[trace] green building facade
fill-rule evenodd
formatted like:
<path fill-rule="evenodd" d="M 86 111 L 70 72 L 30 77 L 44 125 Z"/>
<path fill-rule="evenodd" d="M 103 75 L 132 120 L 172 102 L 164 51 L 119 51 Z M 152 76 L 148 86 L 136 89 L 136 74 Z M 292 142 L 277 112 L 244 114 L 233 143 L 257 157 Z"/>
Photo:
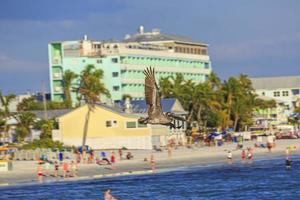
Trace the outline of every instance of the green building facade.
<path fill-rule="evenodd" d="M 98 69 L 102 69 L 104 73 L 103 81 L 106 87 L 111 92 L 111 100 L 116 101 L 121 100 L 123 95 L 129 95 L 134 99 L 144 99 L 144 77 L 143 70 L 147 67 L 151 66 L 155 68 L 157 82 L 161 77 L 174 76 L 180 72 L 186 79 L 190 79 L 196 82 L 202 82 L 206 80 L 211 72 L 211 63 L 207 51 L 207 45 L 202 43 L 197 43 L 185 38 L 172 36 L 155 32 L 145 33 L 140 30 L 140 32 L 128 38 L 121 42 L 105 42 L 90 40 L 85 36 L 84 40 L 72 41 L 53 42 L 48 45 L 49 56 L 50 87 L 52 100 L 60 102 L 64 100 L 63 83 L 63 73 L 67 70 L 71 70 L 79 75 L 86 65 L 92 64 Z M 73 102 L 77 102 L 76 93 L 72 91 L 72 96 Z M 78 87 L 79 80 L 73 81 L 73 87 Z"/>

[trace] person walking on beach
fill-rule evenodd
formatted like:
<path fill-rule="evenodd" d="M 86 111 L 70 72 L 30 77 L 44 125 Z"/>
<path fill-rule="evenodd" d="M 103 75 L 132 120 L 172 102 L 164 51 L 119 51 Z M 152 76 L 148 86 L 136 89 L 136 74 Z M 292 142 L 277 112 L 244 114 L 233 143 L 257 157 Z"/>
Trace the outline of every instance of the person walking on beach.
<path fill-rule="evenodd" d="M 123 160 L 123 153 L 121 147 L 118 151 L 120 160 Z"/>
<path fill-rule="evenodd" d="M 78 175 L 77 172 L 78 171 L 77 162 L 75 161 L 71 161 L 72 176 L 75 177 L 79 176 Z"/>
<path fill-rule="evenodd" d="M 109 193 L 113 190 L 109 189 L 106 189 L 104 192 L 104 200 L 118 200 Z"/>
<path fill-rule="evenodd" d="M 111 154 L 110 161 L 111 165 L 111 169 L 115 169 L 115 165 L 116 159 L 115 158 L 115 154 L 113 151 Z"/>
<path fill-rule="evenodd" d="M 57 177 L 58 177 L 59 173 L 59 164 L 56 160 L 54 164 L 54 168 L 55 172 L 54 170 L 54 176 Z"/>
<path fill-rule="evenodd" d="M 228 150 L 227 157 L 228 164 L 232 164 L 233 160 L 232 162 L 232 153 L 233 152 L 229 151 Z"/>
<path fill-rule="evenodd" d="M 247 155 L 248 163 L 252 163 L 253 161 L 253 152 L 251 148 L 248 148 Z"/>
<path fill-rule="evenodd" d="M 38 165 L 37 173 L 38 177 L 38 180 L 41 184 L 43 181 L 43 176 L 44 176 L 42 163 L 40 162 Z"/>
<path fill-rule="evenodd" d="M 60 163 L 62 163 L 64 158 L 63 152 L 60 151 L 59 154 L 59 159 Z"/>
<path fill-rule="evenodd" d="M 50 163 L 47 161 L 45 161 L 43 165 L 44 170 L 44 174 L 45 176 L 49 176 L 50 174 Z"/>
<path fill-rule="evenodd" d="M 81 155 L 79 150 L 77 150 L 76 153 L 76 157 L 77 163 L 80 163 L 81 159 Z"/>
<path fill-rule="evenodd" d="M 66 178 L 67 177 L 68 169 L 69 171 L 69 166 L 67 162 L 65 162 L 67 161 L 63 162 L 63 177 Z"/>
<path fill-rule="evenodd" d="M 151 154 L 150 159 L 150 165 L 153 172 L 155 171 L 156 167 L 155 158 L 154 160 L 154 156 L 155 155 Z"/>

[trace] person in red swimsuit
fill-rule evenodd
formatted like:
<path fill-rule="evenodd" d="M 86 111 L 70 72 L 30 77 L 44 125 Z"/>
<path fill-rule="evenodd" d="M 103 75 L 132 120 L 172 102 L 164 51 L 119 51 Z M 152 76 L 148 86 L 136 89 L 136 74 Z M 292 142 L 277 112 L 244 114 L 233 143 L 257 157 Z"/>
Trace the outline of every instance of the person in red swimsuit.
<path fill-rule="evenodd" d="M 43 170 L 42 163 L 39 163 L 37 171 L 38 179 L 41 184 L 43 181 L 43 175 L 44 177 Z"/>
<path fill-rule="evenodd" d="M 111 164 L 111 169 L 115 169 L 115 163 L 116 161 L 115 154 L 116 153 L 112 152 L 110 160 Z"/>

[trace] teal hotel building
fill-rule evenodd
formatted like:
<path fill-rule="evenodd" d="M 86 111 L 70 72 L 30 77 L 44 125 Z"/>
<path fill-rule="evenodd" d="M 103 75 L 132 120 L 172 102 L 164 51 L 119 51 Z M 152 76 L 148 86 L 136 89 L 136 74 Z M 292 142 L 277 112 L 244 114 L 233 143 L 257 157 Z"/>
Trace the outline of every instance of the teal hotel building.
<path fill-rule="evenodd" d="M 208 45 L 203 43 L 194 41 L 189 38 L 161 33 L 159 29 L 154 29 L 149 32 L 145 32 L 143 26 L 140 26 L 137 33 L 132 35 L 126 35 L 122 41 L 109 41 L 91 40 L 85 35 L 83 39 L 74 41 L 66 41 L 52 42 L 48 44 L 50 81 L 51 97 L 52 101 L 60 102 L 64 100 L 63 80 L 63 75 L 66 70 L 71 70 L 79 75 L 86 65 L 92 64 L 98 69 L 103 69 L 104 75 L 103 82 L 111 94 L 111 100 L 115 102 L 122 100 L 123 95 L 130 95 L 134 101 L 144 99 L 144 77 L 143 70 L 147 67 L 151 66 L 155 68 L 157 82 L 162 77 L 174 76 L 179 72 L 187 79 L 197 82 L 204 82 L 212 71 L 210 58 L 208 54 Z M 79 80 L 74 80 L 72 87 L 74 88 L 78 87 Z M 76 93 L 72 91 L 72 96 L 73 102 L 77 102 Z"/>

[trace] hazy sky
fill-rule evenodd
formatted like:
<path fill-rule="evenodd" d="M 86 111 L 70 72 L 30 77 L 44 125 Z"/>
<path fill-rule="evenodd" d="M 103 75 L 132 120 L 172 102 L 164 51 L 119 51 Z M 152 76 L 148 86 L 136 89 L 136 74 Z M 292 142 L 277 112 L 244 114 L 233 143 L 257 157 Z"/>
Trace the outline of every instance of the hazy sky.
<path fill-rule="evenodd" d="M 213 69 L 222 79 L 242 73 L 252 76 L 295 75 L 300 75 L 300 0 L 294 0 L 163 0 L 66 0 L 1 0 L 0 9 L 0 88 L 5 92 L 23 93 L 28 90 L 33 91 L 40 90 L 42 80 L 49 84 L 47 44 L 51 41 L 62 40 L 72 40 L 81 39 L 84 34 L 94 39 L 108 39 L 113 38 L 121 40 L 125 34 L 131 34 L 135 33 L 139 25 L 144 25 L 146 31 L 156 28 L 160 28 L 165 33 L 187 36 L 199 41 L 210 44 L 209 51 L 211 58 Z"/>

